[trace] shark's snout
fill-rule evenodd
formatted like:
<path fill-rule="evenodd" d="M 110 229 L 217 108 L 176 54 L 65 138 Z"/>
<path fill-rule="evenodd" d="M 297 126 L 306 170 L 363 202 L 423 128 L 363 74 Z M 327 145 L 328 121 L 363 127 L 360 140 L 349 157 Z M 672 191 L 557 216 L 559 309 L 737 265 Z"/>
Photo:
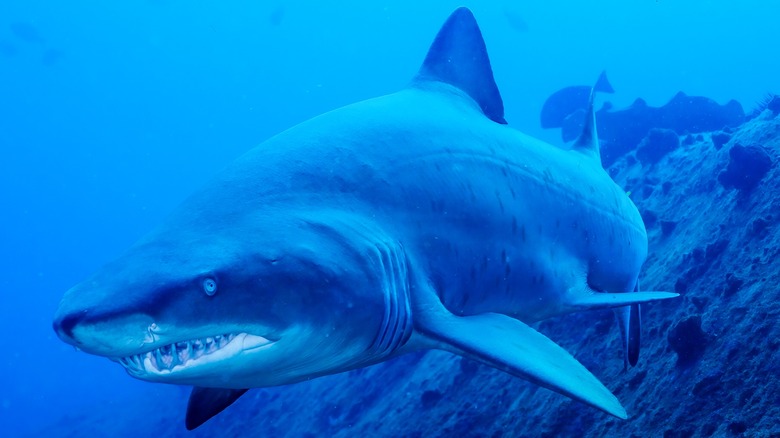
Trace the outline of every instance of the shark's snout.
<path fill-rule="evenodd" d="M 101 306 L 80 300 L 75 297 L 66 295 L 67 299 L 62 301 L 53 318 L 52 326 L 58 337 L 63 341 L 89 353 L 111 357 L 118 356 L 127 351 L 134 350 L 151 340 L 150 326 L 154 326 L 154 321 L 149 315 L 136 311 L 131 308 L 116 308 L 108 306 Z"/>
<path fill-rule="evenodd" d="M 69 344 L 79 346 L 80 342 L 76 333 L 78 328 L 82 328 L 89 324 L 89 320 L 94 320 L 94 306 L 89 302 L 78 299 L 71 299 L 78 293 L 74 293 L 75 286 L 66 293 L 65 297 L 60 303 L 54 315 L 52 325 L 55 332 L 60 339 Z"/>
<path fill-rule="evenodd" d="M 55 314 L 53 321 L 53 328 L 60 339 L 67 343 L 76 345 L 77 341 L 74 337 L 74 329 L 85 317 L 88 311 L 84 310 L 71 310 L 65 309 L 61 305 Z"/>

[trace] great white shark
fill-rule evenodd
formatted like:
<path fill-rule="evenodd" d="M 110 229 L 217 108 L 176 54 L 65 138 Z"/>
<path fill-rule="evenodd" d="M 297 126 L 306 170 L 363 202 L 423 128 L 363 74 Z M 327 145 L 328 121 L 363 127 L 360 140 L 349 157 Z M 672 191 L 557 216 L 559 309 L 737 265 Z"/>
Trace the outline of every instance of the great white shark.
<path fill-rule="evenodd" d="M 131 376 L 148 381 L 194 386 L 185 420 L 191 430 L 226 408 L 249 388 L 283 385 L 372 365 L 412 351 L 438 348 L 466 356 L 593 406 L 621 419 L 628 415 L 615 396 L 574 357 L 527 324 L 554 316 L 595 308 L 616 308 L 629 361 L 635 364 L 638 351 L 638 304 L 677 296 L 668 292 L 638 292 L 639 272 L 648 252 L 646 230 L 634 203 L 601 167 L 592 101 L 583 132 L 570 151 L 547 144 L 508 127 L 481 33 L 470 10 L 461 7 L 450 16 L 436 37 L 416 77 L 405 90 L 327 112 L 275 136 L 244 155 L 176 209 L 165 222 L 118 258 L 66 293 L 52 322 L 59 338 L 85 352 L 110 358 L 123 366 Z"/>

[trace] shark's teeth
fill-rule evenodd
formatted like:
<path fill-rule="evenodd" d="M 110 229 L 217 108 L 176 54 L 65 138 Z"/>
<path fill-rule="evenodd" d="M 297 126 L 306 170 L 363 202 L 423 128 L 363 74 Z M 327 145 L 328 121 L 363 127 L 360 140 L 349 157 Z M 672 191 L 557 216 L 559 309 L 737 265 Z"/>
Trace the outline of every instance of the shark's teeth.
<path fill-rule="evenodd" d="M 148 368 L 154 371 L 172 370 L 176 365 L 184 365 L 188 362 L 213 353 L 223 348 L 232 342 L 239 335 L 235 334 L 225 334 L 174 343 L 162 346 L 152 351 L 115 359 L 130 372 L 141 372 Z"/>

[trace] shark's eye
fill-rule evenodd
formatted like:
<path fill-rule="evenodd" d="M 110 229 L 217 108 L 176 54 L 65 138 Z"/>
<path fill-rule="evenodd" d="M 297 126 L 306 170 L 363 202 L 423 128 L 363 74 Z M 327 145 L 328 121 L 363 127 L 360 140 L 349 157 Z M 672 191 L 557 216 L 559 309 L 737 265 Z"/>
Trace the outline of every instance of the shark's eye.
<path fill-rule="evenodd" d="M 217 289 L 217 285 L 216 281 L 212 278 L 207 278 L 203 280 L 202 285 L 204 291 L 208 296 L 212 296 L 216 293 Z"/>

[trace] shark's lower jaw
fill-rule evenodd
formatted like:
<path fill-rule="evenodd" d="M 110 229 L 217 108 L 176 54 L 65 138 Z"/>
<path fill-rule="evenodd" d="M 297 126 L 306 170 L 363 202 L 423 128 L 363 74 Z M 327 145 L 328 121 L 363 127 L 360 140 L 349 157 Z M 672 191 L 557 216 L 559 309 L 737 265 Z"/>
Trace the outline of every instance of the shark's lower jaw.
<path fill-rule="evenodd" d="M 138 377 L 145 375 L 168 375 L 186 370 L 190 370 L 211 363 L 225 361 L 246 351 L 272 345 L 275 342 L 263 337 L 244 333 L 219 335 L 168 344 L 157 349 L 134 355 L 112 359 L 118 362 L 132 375 Z"/>

